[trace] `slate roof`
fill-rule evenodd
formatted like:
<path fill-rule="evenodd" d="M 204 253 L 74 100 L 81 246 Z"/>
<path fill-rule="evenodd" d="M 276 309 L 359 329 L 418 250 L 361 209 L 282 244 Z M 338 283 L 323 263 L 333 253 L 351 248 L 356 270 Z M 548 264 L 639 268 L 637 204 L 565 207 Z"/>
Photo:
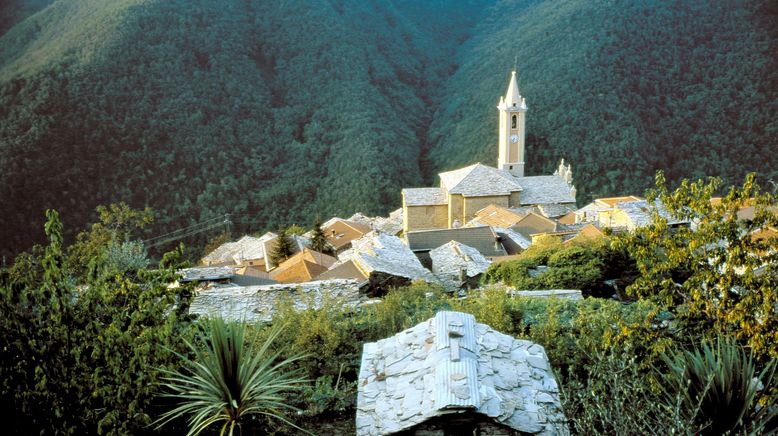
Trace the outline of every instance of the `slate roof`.
<path fill-rule="evenodd" d="M 410 206 L 442 205 L 448 205 L 446 190 L 442 188 L 407 188 L 402 190 L 402 193 L 405 205 Z"/>
<path fill-rule="evenodd" d="M 239 264 L 245 260 L 263 259 L 266 255 L 264 248 L 263 242 L 274 238 L 277 234 L 270 232 L 268 232 L 258 238 L 246 236 L 237 241 L 238 248 L 233 256 L 235 263 Z"/>
<path fill-rule="evenodd" d="M 365 225 L 377 232 L 381 232 L 391 235 L 396 235 L 402 230 L 403 224 L 403 214 L 402 207 L 391 212 L 388 217 L 368 217 L 360 213 L 356 213 L 349 218 L 348 221 L 354 222 Z"/>
<path fill-rule="evenodd" d="M 475 277 L 485 272 L 491 264 L 478 250 L 455 241 L 450 242 L 430 251 L 430 257 L 432 261 L 432 272 L 447 285 L 458 287 L 459 283 L 452 283 L 459 281 L 460 271 L 464 270 L 467 277 Z"/>
<path fill-rule="evenodd" d="M 354 240 L 360 238 L 365 234 L 371 231 L 370 227 L 363 224 L 340 219 L 332 222 L 326 226 L 322 226 L 325 236 L 330 245 L 336 250 L 338 250 L 349 244 Z"/>
<path fill-rule="evenodd" d="M 649 225 L 652 221 L 652 206 L 645 200 L 641 200 L 639 201 L 622 202 L 616 204 L 616 209 L 623 211 L 630 220 L 635 228 Z M 671 215 L 658 200 L 656 202 L 657 210 L 660 216 L 666 219 L 669 225 L 684 223 L 687 221 L 677 219 L 671 216 Z"/>
<path fill-rule="evenodd" d="M 255 276 L 237 274 L 230 279 L 230 283 L 234 284 L 238 286 L 260 286 L 278 284 L 278 281 L 267 278 Z"/>
<path fill-rule="evenodd" d="M 584 299 L 580 290 L 515 290 L 509 292 L 510 295 L 514 295 L 533 298 L 554 298 L 562 300 L 580 300 Z"/>
<path fill-rule="evenodd" d="M 244 236 L 237 241 L 223 244 L 207 255 L 202 258 L 201 262 L 206 265 L 210 263 L 215 264 L 239 264 L 245 260 L 250 260 L 261 259 L 265 257 L 264 242 L 275 237 L 275 233 L 269 232 L 259 238 L 248 235 Z"/>
<path fill-rule="evenodd" d="M 523 218 L 524 215 L 511 209 L 492 204 L 476 212 L 474 221 L 483 225 L 495 227 L 511 227 Z"/>
<path fill-rule="evenodd" d="M 229 321 L 260 322 L 270 321 L 277 310 L 279 302 L 290 299 L 297 310 L 304 310 L 309 308 L 318 309 L 322 306 L 323 301 L 335 299 L 345 306 L 355 307 L 368 301 L 367 297 L 360 292 L 359 283 L 354 280 L 328 280 L 326 281 L 316 281 L 293 285 L 241 286 L 216 287 L 198 291 L 195 295 L 189 309 L 190 314 L 210 316 L 217 315 Z"/>
<path fill-rule="evenodd" d="M 502 228 L 494 227 L 493 229 L 501 238 L 508 238 L 516 245 L 521 249 L 525 250 L 530 247 L 531 243 L 532 243 L 531 239 L 524 235 L 509 228 Z"/>
<path fill-rule="evenodd" d="M 176 271 L 183 276 L 179 281 L 183 283 L 195 281 L 211 281 L 229 279 L 235 275 L 233 268 L 228 266 L 221 266 L 219 267 L 199 267 L 187 268 Z"/>
<path fill-rule="evenodd" d="M 321 280 L 338 279 L 354 279 L 361 282 L 369 278 L 356 266 L 352 260 L 347 260 L 336 265 L 319 275 L 317 279 Z"/>
<path fill-rule="evenodd" d="M 471 314 L 441 311 L 434 317 L 392 337 L 364 345 L 358 383 L 356 435 L 383 435 L 408 430 L 433 418 L 467 412 L 481 415 L 520 432 L 549 435 L 569 435 L 559 397 L 559 389 L 542 346 L 500 333 L 483 324 L 477 323 Z"/>
<path fill-rule="evenodd" d="M 558 218 L 563 216 L 575 210 L 575 203 L 570 203 L 558 204 L 548 203 L 546 204 L 539 204 L 538 208 L 541 214 L 549 218 Z"/>
<path fill-rule="evenodd" d="M 486 257 L 501 256 L 506 254 L 504 249 L 497 239 L 497 236 L 491 228 L 487 226 L 479 227 L 468 227 L 449 229 L 426 230 L 407 232 L 405 237 L 411 250 L 415 252 L 425 252 L 441 246 L 451 241 L 455 241 L 474 248 Z"/>
<path fill-rule="evenodd" d="M 528 214 L 512 227 L 513 230 L 528 238 L 533 234 L 552 232 L 557 231 L 557 223 L 554 221 L 540 214 L 532 212 Z"/>
<path fill-rule="evenodd" d="M 630 195 L 629 196 L 609 197 L 595 199 L 594 203 L 599 205 L 603 207 L 610 208 L 614 207 L 617 204 L 623 202 L 639 201 L 644 199 L 636 196 Z"/>
<path fill-rule="evenodd" d="M 382 233 L 371 232 L 353 243 L 353 253 L 351 259 L 362 272 L 368 275 L 374 272 L 378 272 L 414 280 L 420 279 L 433 283 L 438 281 L 421 263 L 411 250 L 397 237 Z"/>
<path fill-rule="evenodd" d="M 570 203 L 575 204 L 575 198 L 572 194 L 572 187 L 566 182 L 562 176 L 554 175 L 548 176 L 533 176 L 516 178 L 517 183 L 523 188 L 520 198 L 521 205 L 549 204 Z"/>
<path fill-rule="evenodd" d="M 509 172 L 478 163 L 467 167 L 439 174 L 442 187 L 452 194 L 461 194 L 466 197 L 477 196 L 510 195 L 511 192 L 523 191 L 523 187 Z"/>
<path fill-rule="evenodd" d="M 296 235 L 291 235 L 290 239 L 292 240 L 292 247 L 294 252 L 297 253 L 305 249 L 310 243 L 308 239 L 302 236 Z M 264 240 L 263 244 L 263 248 L 266 253 L 271 254 L 276 245 L 278 236 L 273 233 L 271 238 Z M 266 262 L 267 267 L 270 268 L 277 266 L 275 265 L 270 265 L 269 256 Z"/>

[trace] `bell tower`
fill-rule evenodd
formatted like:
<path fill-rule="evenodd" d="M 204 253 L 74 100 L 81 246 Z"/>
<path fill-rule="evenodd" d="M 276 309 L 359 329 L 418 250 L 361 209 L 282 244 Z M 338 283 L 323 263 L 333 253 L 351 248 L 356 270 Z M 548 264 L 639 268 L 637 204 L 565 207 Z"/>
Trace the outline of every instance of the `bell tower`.
<path fill-rule="evenodd" d="M 516 76 L 516 71 L 513 71 L 505 97 L 501 97 L 497 107 L 499 112 L 499 127 L 498 160 L 497 168 L 505 170 L 517 177 L 524 177 L 525 123 L 525 118 L 527 107 L 524 99 L 519 92 Z"/>

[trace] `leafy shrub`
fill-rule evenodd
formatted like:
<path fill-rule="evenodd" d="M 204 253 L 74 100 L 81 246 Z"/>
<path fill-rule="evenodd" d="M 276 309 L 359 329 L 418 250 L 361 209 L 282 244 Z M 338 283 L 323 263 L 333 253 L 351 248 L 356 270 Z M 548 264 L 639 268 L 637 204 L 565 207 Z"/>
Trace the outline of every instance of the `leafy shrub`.
<path fill-rule="evenodd" d="M 331 375 L 326 375 L 317 379 L 314 385 L 304 388 L 303 395 L 306 401 L 306 413 L 313 415 L 322 415 L 329 412 L 342 413 L 353 409 L 356 405 L 356 395 L 357 389 L 356 382 L 343 380 L 339 377 L 335 381 Z"/>
<path fill-rule="evenodd" d="M 281 302 L 272 323 L 293 326 L 281 332 L 276 342 L 287 356 L 303 355 L 307 357 L 296 362 L 295 366 L 303 369 L 313 381 L 325 375 L 336 377 L 344 370 L 347 375 L 356 374 L 360 363 L 361 345 L 355 338 L 355 328 L 352 318 L 354 314 L 353 310 L 344 305 L 342 300 L 325 296 L 319 303 L 319 309 L 299 310 L 291 299 Z M 266 336 L 273 330 L 269 328 L 261 328 L 257 340 L 264 341 Z M 307 303 L 307 307 L 314 307 L 313 296 Z M 353 380 L 354 376 L 347 377 Z"/>
<path fill-rule="evenodd" d="M 141 434 L 153 420 L 156 389 L 153 383 L 159 378 L 160 368 L 173 367 L 177 362 L 171 350 L 180 350 L 191 326 L 181 310 L 169 310 L 180 302 L 186 289 L 170 290 L 166 286 L 175 280 L 176 252 L 170 254 L 157 270 L 114 270 L 111 274 L 73 276 L 85 263 L 92 263 L 98 271 L 105 269 L 103 252 L 108 249 L 111 239 L 87 237 L 76 242 L 95 254 L 95 258 L 83 257 L 84 262 L 74 262 L 64 254 L 61 223 L 56 211 L 48 211 L 46 229 L 50 242 L 43 252 L 39 250 L 23 257 L 19 265 L 31 268 L 23 274 L 13 270 L 0 284 L 0 373 L 0 401 L 12 418 L 12 431 L 22 434 L 54 433 L 75 434 L 109 433 L 114 434 Z M 74 285 L 78 280 L 85 283 L 80 288 Z"/>
<path fill-rule="evenodd" d="M 596 296 L 609 295 L 613 292 L 604 285 L 606 260 L 611 261 L 615 256 L 605 241 L 587 242 L 569 246 L 565 246 L 555 240 L 547 240 L 538 245 L 534 245 L 521 254 L 518 259 L 492 265 L 484 275 L 483 283 L 503 282 L 517 289 L 580 289 L 585 296 Z M 546 266 L 545 270 L 531 274 L 530 270 L 542 265 Z M 616 272 L 609 268 L 610 273 Z"/>
<path fill-rule="evenodd" d="M 367 307 L 364 311 L 367 336 L 376 340 L 393 335 L 401 331 L 411 327 L 435 315 L 438 310 L 447 310 L 450 306 L 450 299 L 446 296 L 442 287 L 421 282 L 417 282 L 407 287 L 398 288 L 389 292 L 383 299 L 381 303 Z"/>
<path fill-rule="evenodd" d="M 477 322 L 486 324 L 498 331 L 505 332 L 515 332 L 514 323 L 521 318 L 521 314 L 515 311 L 510 302 L 511 297 L 506 293 L 505 289 L 499 288 L 493 288 L 482 291 L 471 292 L 467 299 L 452 301 L 452 310 L 460 311 L 469 313 L 475 316 Z"/>
<path fill-rule="evenodd" d="M 659 373 L 662 382 L 664 404 L 666 409 L 675 412 L 694 433 L 709 435 L 740 433 L 761 434 L 776 431 L 775 422 L 770 423 L 777 415 L 774 400 L 765 407 L 758 407 L 756 399 L 760 386 L 770 393 L 776 361 L 771 361 L 757 376 L 755 364 L 751 356 L 732 337 L 718 337 L 715 344 L 705 342 L 691 350 L 671 350 L 661 357 L 668 370 Z"/>
<path fill-rule="evenodd" d="M 584 435 L 603 434 L 626 435 L 653 435 L 683 434 L 682 428 L 673 426 L 677 423 L 666 417 L 666 411 L 659 406 L 658 396 L 646 382 L 644 375 L 638 368 L 637 356 L 616 352 L 595 352 L 586 367 L 582 377 L 569 379 L 564 383 L 562 391 L 563 406 L 572 428 L 576 433 Z"/>

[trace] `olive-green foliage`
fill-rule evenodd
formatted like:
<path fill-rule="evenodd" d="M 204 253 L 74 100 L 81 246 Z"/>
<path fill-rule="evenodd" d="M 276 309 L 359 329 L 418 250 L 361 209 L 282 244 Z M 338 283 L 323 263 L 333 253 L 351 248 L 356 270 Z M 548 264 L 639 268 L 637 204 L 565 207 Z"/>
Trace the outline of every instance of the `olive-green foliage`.
<path fill-rule="evenodd" d="M 638 357 L 624 353 L 611 353 L 593 352 L 591 360 L 580 377 L 567 379 L 562 393 L 565 412 L 571 420 L 571 427 L 576 434 L 587 435 L 603 434 L 624 435 L 653 435 L 688 434 L 683 423 L 672 419 L 665 409 L 661 407 L 658 394 L 652 390 L 644 375 L 639 369 Z"/>
<path fill-rule="evenodd" d="M 762 192 L 753 173 L 747 176 L 742 186 L 731 187 L 719 203 L 711 203 L 711 196 L 722 187 L 719 179 L 692 182 L 685 180 L 672 192 L 667 187 L 662 172 L 657 175 L 656 189 L 649 193 L 649 198 L 657 198 L 674 218 L 687 221 L 693 225 L 671 229 L 666 219 L 656 215 L 652 224 L 616 240 L 637 262 L 639 277 L 627 290 L 636 297 L 652 299 L 677 315 L 683 327 L 700 335 L 711 328 L 721 333 L 731 334 L 751 348 L 757 359 L 764 360 L 778 357 L 778 315 L 775 310 L 778 299 L 778 239 L 774 236 L 763 238 L 753 237 L 756 231 L 778 227 L 778 215 L 775 209 L 776 199 L 768 193 Z M 738 217 L 739 210 L 747 207 L 754 207 L 754 217 L 745 220 Z"/>
<path fill-rule="evenodd" d="M 0 286 L 0 378 L 2 385 L 0 400 L 7 415 L 12 417 L 7 429 L 20 434 L 54 433 L 71 434 L 141 434 L 146 432 L 154 414 L 155 383 L 159 375 L 158 368 L 174 366 L 176 362 L 170 350 L 179 348 L 187 330 L 187 323 L 182 319 L 180 310 L 170 310 L 177 302 L 184 309 L 183 293 L 166 288 L 175 278 L 171 256 L 159 270 L 110 270 L 108 274 L 80 277 L 74 276 L 63 244 L 62 227 L 56 212 L 48 211 L 45 229 L 50 242 L 43 253 L 37 252 L 22 256 L 19 266 L 30 269 L 22 276 L 14 273 L 4 274 Z M 94 262 L 97 271 L 107 271 L 99 261 L 107 257 L 101 254 Z M 110 242 L 102 248 L 110 249 Z"/>
<path fill-rule="evenodd" d="M 297 311 L 289 304 L 282 307 L 272 322 L 297 326 L 278 337 L 290 353 L 305 353 L 310 355 L 296 364 L 316 383 L 303 397 L 294 397 L 289 400 L 306 411 L 304 428 L 315 428 L 323 422 L 341 422 L 345 429 L 353 419 L 357 377 L 363 343 L 383 339 L 426 320 L 440 310 L 457 310 L 473 314 L 479 322 L 485 323 L 504 333 L 532 340 L 544 346 L 565 393 L 565 401 L 572 405 L 568 415 L 574 426 L 583 430 L 598 428 L 608 434 L 627 427 L 625 423 L 638 421 L 646 409 L 621 410 L 622 407 L 647 403 L 655 397 L 630 398 L 630 387 L 643 386 L 642 392 L 653 392 L 652 365 L 674 340 L 654 322 L 659 311 L 653 303 L 643 301 L 628 305 L 606 300 L 588 299 L 579 302 L 508 296 L 503 289 L 495 288 L 482 292 L 473 292 L 463 299 L 449 297 L 437 286 L 417 283 L 410 286 L 389 291 L 381 303 L 366 306 L 357 311 L 345 307 L 336 300 L 323 300 L 321 309 Z M 623 385 L 618 377 L 605 374 L 599 379 L 594 369 L 611 368 L 619 370 L 617 358 L 630 363 L 630 370 L 617 375 L 623 378 Z M 603 402 L 601 397 L 592 397 L 591 391 L 603 393 L 612 388 L 621 388 L 619 400 L 613 403 Z M 650 428 L 644 424 L 633 433 Z M 262 333 L 267 328 L 257 326 Z M 635 413 L 631 418 L 622 415 Z"/>
<path fill-rule="evenodd" d="M 623 270 L 606 267 L 607 263 L 615 261 L 619 256 L 609 245 L 607 240 L 588 242 L 569 246 L 565 246 L 555 240 L 545 240 L 538 245 L 534 245 L 519 255 L 518 259 L 491 265 L 484 275 L 484 283 L 502 282 L 517 289 L 580 289 L 584 295 L 609 296 L 611 291 L 603 282 L 607 279 L 620 277 L 631 271 L 627 268 Z M 548 266 L 545 270 L 532 276 L 529 271 L 540 266 Z"/>
<path fill-rule="evenodd" d="M 68 249 L 68 260 L 74 276 L 83 279 L 107 273 L 104 268 L 120 268 L 128 263 L 138 265 L 143 262 L 142 258 L 145 251 L 142 246 L 131 247 L 133 243 L 129 243 L 130 238 L 136 235 L 138 231 L 153 223 L 153 214 L 150 208 L 139 210 L 132 209 L 124 202 L 103 206 L 97 206 L 96 211 L 98 215 L 99 221 L 91 225 L 88 231 L 82 231 L 76 237 L 76 241 Z"/>
<path fill-rule="evenodd" d="M 670 350 L 661 356 L 666 368 L 659 373 L 662 384 L 664 408 L 672 415 L 676 413 L 691 433 L 705 435 L 740 434 L 771 434 L 778 429 L 776 402 L 773 380 L 776 360 L 769 362 L 761 372 L 757 374 L 756 365 L 749 352 L 742 348 L 733 337 L 718 337 L 714 344 L 706 341 L 690 350 Z M 773 397 L 760 407 L 757 401 L 758 389 Z"/>
<path fill-rule="evenodd" d="M 416 282 L 410 286 L 391 290 L 383 299 L 381 304 L 368 307 L 364 312 L 364 323 L 368 333 L 368 337 L 378 339 L 394 335 L 398 332 L 404 330 L 432 317 L 438 310 L 447 310 L 450 306 L 450 300 L 444 296 L 444 291 L 440 286 L 428 284 L 424 282 Z"/>
<path fill-rule="evenodd" d="M 239 322 L 226 322 L 220 318 L 212 318 L 201 324 L 201 334 L 195 342 L 187 344 L 193 356 L 179 355 L 183 363 L 180 370 L 159 369 L 165 375 L 163 385 L 167 391 L 163 395 L 176 401 L 179 405 L 161 416 L 157 422 L 160 427 L 175 419 L 186 418 L 189 429 L 187 435 L 192 436 L 200 434 L 215 425 L 221 426 L 220 434 L 240 434 L 251 429 L 251 421 L 258 418 L 276 420 L 297 427 L 284 417 L 284 412 L 297 410 L 285 400 L 291 392 L 301 390 L 308 381 L 290 366 L 301 356 L 279 359 L 279 351 L 272 351 L 271 346 L 285 326 L 277 324 L 258 347 L 245 340 L 246 325 Z"/>

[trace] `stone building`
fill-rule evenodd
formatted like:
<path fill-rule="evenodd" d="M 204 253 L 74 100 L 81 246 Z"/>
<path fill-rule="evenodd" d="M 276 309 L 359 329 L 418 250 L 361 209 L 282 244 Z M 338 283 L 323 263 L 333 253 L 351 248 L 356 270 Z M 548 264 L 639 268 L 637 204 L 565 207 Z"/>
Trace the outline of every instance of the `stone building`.
<path fill-rule="evenodd" d="M 403 231 L 459 227 L 473 219 L 478 211 L 492 204 L 507 208 L 536 207 L 554 216 L 561 216 L 575 209 L 575 189 L 572 183 L 572 171 L 570 165 L 565 165 L 563 160 L 554 175 L 528 177 L 524 175 L 525 116 L 527 109 L 525 99 L 520 95 L 514 70 L 505 96 L 498 103 L 499 133 L 497 168 L 477 163 L 467 167 L 439 174 L 440 186 L 436 188 L 407 188 L 402 191 L 403 209 Z"/>
<path fill-rule="evenodd" d="M 451 434 L 474 435 L 517 435 L 521 434 L 568 435 L 569 431 L 561 406 L 558 387 L 542 347 L 495 331 L 486 325 L 477 323 L 471 314 L 441 311 L 432 318 L 392 337 L 364 345 L 358 384 L 358 400 L 356 422 L 357 435 L 386 435 L 390 434 L 440 436 Z"/>
<path fill-rule="evenodd" d="M 492 263 L 476 249 L 453 240 L 430 251 L 429 254 L 432 266 L 432 272 L 436 275 L 447 290 L 454 291 L 462 289 L 473 289 L 479 287 L 482 274 L 486 272 Z"/>

